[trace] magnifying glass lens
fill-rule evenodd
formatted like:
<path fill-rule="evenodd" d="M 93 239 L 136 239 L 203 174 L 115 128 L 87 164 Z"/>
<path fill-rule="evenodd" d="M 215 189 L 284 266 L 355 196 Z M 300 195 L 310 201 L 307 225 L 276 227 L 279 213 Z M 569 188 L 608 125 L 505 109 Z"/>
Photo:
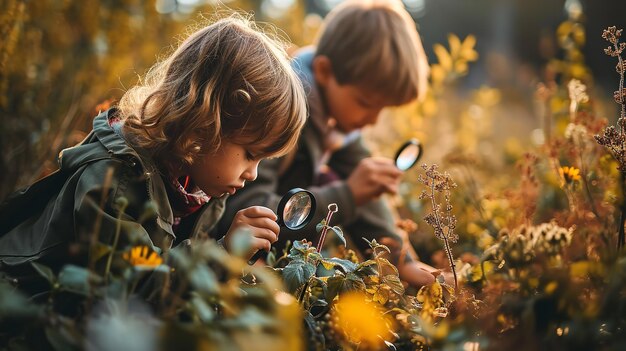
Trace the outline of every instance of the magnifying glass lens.
<path fill-rule="evenodd" d="M 405 171 L 411 168 L 417 162 L 421 155 L 422 151 L 421 146 L 417 140 L 411 140 L 401 147 L 396 156 L 395 162 L 398 169 Z"/>
<path fill-rule="evenodd" d="M 290 229 L 295 229 L 301 226 L 307 219 L 311 211 L 312 204 L 311 197 L 307 192 L 296 192 L 286 203 L 283 212 L 283 220 L 286 227 Z"/>
<path fill-rule="evenodd" d="M 294 188 L 287 192 L 281 199 L 278 206 L 277 213 L 278 217 L 277 221 L 279 225 L 283 226 L 292 231 L 295 231 L 304 228 L 312 219 L 315 213 L 316 203 L 314 195 L 308 191 L 300 188 Z M 248 262 L 249 264 L 253 264 L 266 253 L 262 250 L 254 254 L 252 258 Z"/>

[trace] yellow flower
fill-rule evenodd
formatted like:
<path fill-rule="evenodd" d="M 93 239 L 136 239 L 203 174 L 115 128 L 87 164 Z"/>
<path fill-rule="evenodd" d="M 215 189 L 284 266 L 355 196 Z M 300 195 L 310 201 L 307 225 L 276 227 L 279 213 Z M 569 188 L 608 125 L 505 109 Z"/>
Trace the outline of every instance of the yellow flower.
<path fill-rule="evenodd" d="M 572 167 L 564 166 L 559 169 L 559 173 L 561 177 L 565 182 L 566 183 L 571 183 L 575 181 L 579 181 L 581 178 L 580 174 L 580 170 L 574 167 Z"/>
<path fill-rule="evenodd" d="M 162 259 L 157 253 L 153 251 L 147 246 L 137 246 L 132 248 L 130 252 L 123 253 L 123 258 L 133 265 L 133 266 L 147 268 L 154 268 L 162 264 Z"/>
<path fill-rule="evenodd" d="M 545 286 L 544 290 L 547 295 L 551 295 L 556 291 L 558 287 L 558 283 L 556 281 L 552 281 Z"/>
<path fill-rule="evenodd" d="M 336 305 L 337 327 L 348 338 L 358 343 L 362 342 L 369 345 L 376 345 L 382 343 L 381 339 L 388 340 L 390 336 L 389 321 L 377 304 L 366 301 L 366 295 L 358 292 L 352 292 L 341 296 Z"/>

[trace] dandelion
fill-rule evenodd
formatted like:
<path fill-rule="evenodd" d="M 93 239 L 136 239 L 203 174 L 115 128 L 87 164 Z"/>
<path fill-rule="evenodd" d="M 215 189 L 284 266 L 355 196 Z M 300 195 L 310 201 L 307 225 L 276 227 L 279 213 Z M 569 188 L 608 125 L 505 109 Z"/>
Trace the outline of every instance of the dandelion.
<path fill-rule="evenodd" d="M 352 292 L 341 296 L 336 305 L 337 327 L 346 337 L 357 342 L 361 342 L 370 346 L 380 344 L 382 340 L 387 340 L 391 335 L 388 325 L 388 321 L 382 310 L 373 303 L 366 301 L 366 295 L 356 292 Z"/>
<path fill-rule="evenodd" d="M 132 248 L 130 252 L 123 253 L 123 258 L 129 262 L 132 265 L 136 267 L 150 268 L 154 268 L 162 264 L 162 259 L 157 253 L 152 250 L 147 246 L 137 246 Z"/>
<path fill-rule="evenodd" d="M 582 180 L 581 179 L 580 171 L 578 168 L 565 166 L 559 169 L 559 174 L 561 178 L 566 184 L 570 184 L 576 181 Z"/>

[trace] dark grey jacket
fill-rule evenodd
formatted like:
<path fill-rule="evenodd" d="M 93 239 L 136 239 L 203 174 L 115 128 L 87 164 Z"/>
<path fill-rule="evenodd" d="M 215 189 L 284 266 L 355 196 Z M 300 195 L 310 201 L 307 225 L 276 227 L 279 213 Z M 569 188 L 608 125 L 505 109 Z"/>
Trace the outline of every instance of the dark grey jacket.
<path fill-rule="evenodd" d="M 59 170 L 28 187 L 13 194 L 0 205 L 0 268 L 7 269 L 32 261 L 38 261 L 58 271 L 66 263 L 84 264 L 88 255 L 80 249 L 95 241 L 107 245 L 112 245 L 118 223 L 121 229 L 119 248 L 123 248 L 128 242 L 142 242 L 151 246 L 158 252 L 169 250 L 176 238 L 172 228 L 173 216 L 161 175 L 148 157 L 129 146 L 109 124 L 109 120 L 116 113 L 114 108 L 95 116 L 91 133 L 79 145 L 63 150 L 59 157 Z M 191 238 L 206 234 L 223 214 L 224 199 L 212 199 L 199 213 L 192 232 L 187 234 Z M 125 210 L 120 211 L 126 202 Z"/>
<path fill-rule="evenodd" d="M 287 240 L 300 240 L 305 238 L 317 244 L 318 237 L 314 226 L 325 217 L 329 203 L 337 203 L 339 210 L 331 221 L 331 225 L 340 225 L 360 250 L 369 248 L 361 237 L 370 239 L 387 237 L 395 240 L 397 247 L 401 247 L 401 238 L 395 233 L 395 223 L 392 213 L 384 201 L 374 200 L 362 206 L 356 206 L 346 180 L 361 160 L 371 155 L 365 147 L 360 136 L 354 139 L 332 154 L 327 164 L 341 179 L 337 181 L 319 186 L 313 184 L 319 173 L 318 165 L 324 154 L 323 137 L 315 127 L 310 117 L 299 138 L 299 144 L 295 154 L 286 157 L 262 161 L 258 167 L 258 178 L 229 198 L 226 211 L 218 227 L 222 232 L 227 229 L 238 209 L 254 205 L 262 205 L 276 210 L 281 197 L 290 189 L 294 187 L 305 188 L 313 193 L 317 201 L 316 215 L 310 224 L 296 233 L 285 229 L 281 230 L 277 247 L 281 247 Z M 292 64 L 307 91 L 308 114 L 326 113 L 313 79 L 311 64 L 313 56 L 313 51 L 301 51 Z"/>

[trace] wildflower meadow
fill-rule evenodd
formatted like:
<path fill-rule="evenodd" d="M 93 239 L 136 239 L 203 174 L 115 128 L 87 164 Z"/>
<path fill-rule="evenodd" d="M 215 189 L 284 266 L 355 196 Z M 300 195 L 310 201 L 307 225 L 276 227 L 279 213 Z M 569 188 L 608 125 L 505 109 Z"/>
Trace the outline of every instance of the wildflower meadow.
<path fill-rule="evenodd" d="M 549 52 L 536 65 L 532 80 L 522 64 L 512 73 L 514 63 L 482 52 L 481 35 L 446 32 L 438 43 L 424 40 L 430 67 L 427 96 L 408 105 L 384 110 L 376 125 L 362 131 L 373 155 L 390 158 L 405 140 L 418 139 L 424 150 L 418 165 L 405 172 L 398 194 L 381 196 L 390 204 L 404 250 L 439 270 L 434 283 L 416 288 L 403 282 L 390 254 L 390 242 L 362 239 L 369 248 L 365 255 L 354 248 L 360 234 L 344 235 L 342 227 L 333 224 L 333 214 L 343 208 L 324 208 L 327 218 L 317 225 L 320 241 L 311 242 L 294 235 L 285 249 L 271 249 L 264 263 L 250 265 L 244 257 L 251 244 L 243 238 L 232 241 L 230 254 L 211 238 L 164 253 L 155 251 L 138 238 L 116 238 L 111 246 L 89 241 L 74 249 L 89 253 L 89 266 L 66 265 L 58 272 L 36 262 L 31 267 L 46 281 L 46 293 L 26 297 L 5 276 L 0 276 L 0 350 L 595 350 L 626 350 L 626 74 L 624 23 L 603 23 L 603 30 L 588 34 L 586 6 L 562 7 L 559 18 L 549 25 L 536 46 Z M 246 11 L 269 31 L 278 32 L 289 40 L 292 49 L 312 43 L 324 15 L 322 1 L 101 1 L 5 0 L 0 5 L 0 134 L 1 156 L 0 198 L 54 170 L 59 151 L 84 139 L 94 114 L 115 104 L 127 87 L 140 78 L 152 60 L 167 51 L 168 40 L 194 25 L 231 10 Z M 600 85 L 589 63 L 591 55 L 611 71 L 609 92 Z M 406 1 L 421 33 L 419 3 L 428 8 L 428 1 Z M 499 65 L 523 84 L 492 78 Z M 605 48 L 589 54 L 584 50 L 590 42 Z M 155 210 L 148 205 L 140 215 L 149 218 Z M 325 1 L 328 9 L 339 2 Z"/>

